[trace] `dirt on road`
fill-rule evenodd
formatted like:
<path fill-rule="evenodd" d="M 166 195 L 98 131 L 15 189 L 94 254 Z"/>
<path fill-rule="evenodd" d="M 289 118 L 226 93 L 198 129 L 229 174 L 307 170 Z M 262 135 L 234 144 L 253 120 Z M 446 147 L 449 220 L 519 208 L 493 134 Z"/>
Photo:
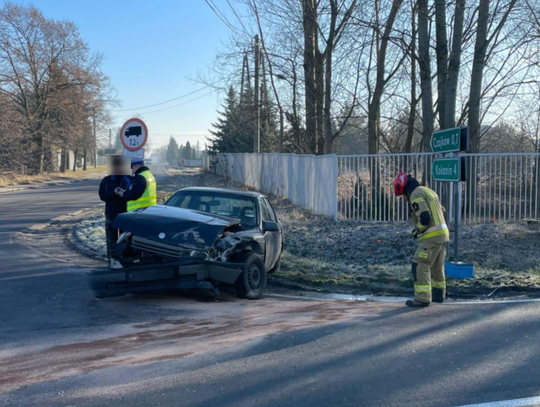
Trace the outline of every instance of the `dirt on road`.
<path fill-rule="evenodd" d="M 395 310 L 397 305 L 384 303 L 337 301 L 304 301 L 270 298 L 257 301 L 242 300 L 226 295 L 217 302 L 206 300 L 202 297 L 156 294 L 130 295 L 121 298 L 102 300 L 105 306 L 125 307 L 146 305 L 156 307 L 174 307 L 182 317 L 114 327 L 109 334 L 79 334 L 72 337 L 66 331 L 64 343 L 53 346 L 27 349 L 14 343 L 5 347 L 0 353 L 0 394 L 14 391 L 23 386 L 87 373 L 94 370 L 110 367 L 146 364 L 184 358 L 198 354 L 249 345 L 269 335 L 284 332 L 301 330 L 349 321 L 354 318 L 368 315 L 373 316 Z"/>

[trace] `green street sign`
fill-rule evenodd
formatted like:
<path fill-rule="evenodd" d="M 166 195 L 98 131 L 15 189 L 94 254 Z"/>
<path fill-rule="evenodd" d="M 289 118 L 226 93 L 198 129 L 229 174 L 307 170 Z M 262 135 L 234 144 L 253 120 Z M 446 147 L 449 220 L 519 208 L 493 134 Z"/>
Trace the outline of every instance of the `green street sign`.
<path fill-rule="evenodd" d="M 438 181 L 457 182 L 462 181 L 462 171 L 461 158 L 455 157 L 456 158 L 434 159 L 432 167 L 432 173 L 434 180 Z"/>
<path fill-rule="evenodd" d="M 438 131 L 432 134 L 431 143 L 432 151 L 436 153 L 449 152 L 460 151 L 461 143 L 461 128 L 459 127 L 452 128 Z"/>

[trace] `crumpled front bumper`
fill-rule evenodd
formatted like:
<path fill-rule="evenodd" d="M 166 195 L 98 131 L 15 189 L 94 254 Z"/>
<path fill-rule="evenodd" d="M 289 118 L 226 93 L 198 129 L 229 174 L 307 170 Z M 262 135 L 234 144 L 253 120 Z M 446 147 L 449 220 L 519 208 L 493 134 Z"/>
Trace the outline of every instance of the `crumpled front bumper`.
<path fill-rule="evenodd" d="M 245 264 L 241 263 L 198 261 L 187 262 L 179 261 L 180 262 L 134 266 L 121 269 L 113 269 L 107 268 L 95 269 L 87 273 L 87 279 L 90 289 L 99 297 L 123 295 L 127 293 L 171 289 L 192 289 L 213 290 L 215 282 L 233 284 L 243 271 Z"/>

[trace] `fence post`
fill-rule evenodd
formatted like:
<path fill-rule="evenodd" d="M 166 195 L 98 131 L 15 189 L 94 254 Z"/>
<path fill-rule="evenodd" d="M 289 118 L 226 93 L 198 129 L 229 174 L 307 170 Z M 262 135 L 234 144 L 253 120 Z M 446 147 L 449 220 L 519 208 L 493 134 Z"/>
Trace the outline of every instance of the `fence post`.
<path fill-rule="evenodd" d="M 333 200 L 332 217 L 336 222 L 338 219 L 338 175 L 339 177 L 338 168 L 338 160 L 337 155 L 333 154 L 335 155 L 330 156 L 332 157 L 332 171 L 333 169 L 332 178 L 330 178 L 334 181 L 333 190 L 333 195 L 334 199 Z"/>

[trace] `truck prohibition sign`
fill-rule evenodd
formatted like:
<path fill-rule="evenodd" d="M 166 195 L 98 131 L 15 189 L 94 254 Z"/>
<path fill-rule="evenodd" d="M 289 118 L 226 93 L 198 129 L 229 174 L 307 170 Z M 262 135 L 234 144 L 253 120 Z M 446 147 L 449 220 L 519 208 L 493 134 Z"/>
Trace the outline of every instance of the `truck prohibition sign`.
<path fill-rule="evenodd" d="M 132 152 L 137 151 L 143 148 L 147 141 L 148 137 L 148 130 L 146 124 L 140 119 L 136 118 L 132 118 L 125 122 L 121 129 L 120 134 L 120 138 L 123 145 L 125 149 Z"/>

